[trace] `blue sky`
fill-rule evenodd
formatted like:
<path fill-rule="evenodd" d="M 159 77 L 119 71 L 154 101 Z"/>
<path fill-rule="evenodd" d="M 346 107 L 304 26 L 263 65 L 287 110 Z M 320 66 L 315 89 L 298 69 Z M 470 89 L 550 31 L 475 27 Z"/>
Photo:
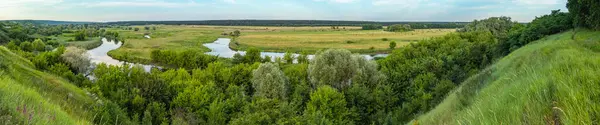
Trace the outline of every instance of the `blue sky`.
<path fill-rule="evenodd" d="M 565 5 L 567 0 L 0 0 L 0 20 L 21 19 L 65 20 L 74 21 L 97 21 L 101 22 L 112 21 L 155 20 L 205 20 L 228 19 L 291 19 L 314 20 L 354 20 L 377 21 L 470 21 L 495 16 L 509 16 L 520 22 L 528 22 L 537 16 L 550 13 L 550 10 L 560 9 L 566 11 Z"/>

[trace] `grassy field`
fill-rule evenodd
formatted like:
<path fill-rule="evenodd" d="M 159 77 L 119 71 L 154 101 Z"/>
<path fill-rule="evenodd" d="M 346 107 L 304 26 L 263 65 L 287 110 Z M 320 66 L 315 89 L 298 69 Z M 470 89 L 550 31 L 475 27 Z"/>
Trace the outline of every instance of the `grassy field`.
<path fill-rule="evenodd" d="M 112 28 L 106 30 L 119 32 L 120 38 L 123 39 L 125 44 L 119 49 L 109 52 L 109 55 L 114 58 L 131 62 L 146 63 L 150 63 L 150 54 L 152 50 L 175 50 L 179 51 L 192 50 L 197 50 L 206 52 L 211 51 L 201 44 L 212 42 L 220 37 L 230 37 L 221 35 L 223 33 L 230 33 L 236 30 L 240 30 L 242 35 L 236 39 L 237 43 L 233 42 L 230 47 L 239 50 L 244 50 L 250 47 L 256 47 L 266 51 L 274 51 L 283 52 L 289 50 L 298 52 L 304 50 L 311 52 L 327 48 L 343 48 L 348 49 L 354 52 L 367 53 L 380 53 L 389 52 L 389 41 L 396 41 L 398 47 L 427 38 L 439 36 L 455 31 L 454 29 L 427 29 L 397 33 L 378 30 L 360 30 L 362 27 L 339 27 L 339 29 L 333 29 L 330 27 L 271 27 L 249 26 L 187 26 L 183 25 L 179 26 L 167 25 L 151 25 L 150 27 L 157 27 L 157 29 L 145 30 L 144 26 L 133 26 L 140 29 L 139 31 L 127 30 Z M 150 34 L 150 39 L 144 38 L 144 34 Z"/>
<path fill-rule="evenodd" d="M 33 64 L 27 60 L 11 52 L 4 47 L 0 47 L 0 124 L 48 124 L 55 125 L 74 124 L 90 124 L 95 114 L 92 113 L 93 107 L 97 104 L 95 100 L 83 90 L 59 77 L 43 72 L 34 69 Z"/>
<path fill-rule="evenodd" d="M 600 76 L 600 32 L 578 30 L 575 36 L 573 31 L 550 36 L 515 51 L 484 71 L 464 82 L 458 89 L 453 92 L 439 105 L 433 110 L 419 117 L 410 124 L 417 122 L 421 124 L 528 124 L 591 124 L 600 122 Z"/>
<path fill-rule="evenodd" d="M 224 30 L 210 27 L 194 26 L 176 26 L 161 25 L 157 26 L 149 26 L 158 28 L 155 30 L 145 30 L 143 26 L 134 26 L 141 29 L 138 31 L 117 29 L 115 28 L 107 30 L 111 31 L 115 31 L 119 32 L 120 38 L 124 40 L 124 45 L 118 49 L 109 52 L 109 55 L 114 58 L 131 62 L 137 62 L 148 63 L 150 60 L 150 54 L 152 50 L 169 50 L 184 51 L 188 50 L 211 51 L 201 44 L 212 42 L 217 39 Z M 150 39 L 144 37 L 144 33 L 149 33 Z"/>
<path fill-rule="evenodd" d="M 381 30 L 360 30 L 361 27 L 340 27 L 340 29 L 333 29 L 330 27 L 245 27 L 245 29 L 241 29 L 242 35 L 233 42 L 230 46 L 231 48 L 244 50 L 250 47 L 256 47 L 266 51 L 273 51 L 280 52 L 291 51 L 298 52 L 302 51 L 315 52 L 322 49 L 333 48 L 341 48 L 350 50 L 354 52 L 363 53 L 386 53 L 390 51 L 389 47 L 389 43 L 394 40 L 397 44 L 397 48 L 404 46 L 417 41 L 433 37 L 442 36 L 448 33 L 456 31 L 453 29 L 419 29 L 409 32 L 388 32 Z"/>

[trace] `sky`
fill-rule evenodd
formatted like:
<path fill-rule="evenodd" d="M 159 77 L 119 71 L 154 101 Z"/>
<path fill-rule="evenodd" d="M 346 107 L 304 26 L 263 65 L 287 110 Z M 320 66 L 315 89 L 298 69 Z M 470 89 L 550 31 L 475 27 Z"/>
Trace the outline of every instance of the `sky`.
<path fill-rule="evenodd" d="M 563 11 L 568 11 L 565 7 L 567 0 L 0 0 L 0 20 L 26 19 L 41 20 L 86 21 L 102 22 L 119 21 L 148 21 L 183 20 L 209 20 L 232 19 L 261 19 L 284 20 L 341 20 L 364 21 L 427 21 L 442 22 L 446 21 L 457 22 L 465 22 L 497 16 L 508 16 L 519 22 L 529 22 L 537 16 L 549 14 L 551 10 L 561 9 Z"/>

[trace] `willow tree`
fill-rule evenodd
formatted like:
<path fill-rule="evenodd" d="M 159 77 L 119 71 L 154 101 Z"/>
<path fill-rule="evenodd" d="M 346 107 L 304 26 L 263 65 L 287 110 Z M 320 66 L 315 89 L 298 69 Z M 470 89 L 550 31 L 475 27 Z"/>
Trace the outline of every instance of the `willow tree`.
<path fill-rule="evenodd" d="M 287 81 L 287 77 L 284 74 L 278 67 L 278 66 L 272 63 L 263 63 L 257 69 L 253 71 L 253 76 L 251 80 L 255 91 L 254 95 L 259 97 L 272 98 L 282 99 L 286 99 L 287 91 L 289 84 Z"/>
<path fill-rule="evenodd" d="M 323 85 L 330 85 L 338 89 L 342 89 L 350 86 L 352 77 L 358 72 L 358 64 L 353 57 L 351 52 L 347 50 L 341 49 L 330 49 L 323 52 L 320 52 L 317 54 L 309 65 L 309 77 L 312 84 L 314 88 Z"/>
<path fill-rule="evenodd" d="M 75 47 L 68 47 L 64 53 L 61 56 L 62 59 L 70 64 L 71 68 L 75 69 L 79 72 L 77 73 L 84 73 L 87 71 L 91 64 L 91 60 L 87 52 L 83 49 Z"/>

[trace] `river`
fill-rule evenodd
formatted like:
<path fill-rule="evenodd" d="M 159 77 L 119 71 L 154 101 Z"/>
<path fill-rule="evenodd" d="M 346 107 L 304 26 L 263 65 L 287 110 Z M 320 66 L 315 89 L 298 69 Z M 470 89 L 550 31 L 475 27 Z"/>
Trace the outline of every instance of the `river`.
<path fill-rule="evenodd" d="M 109 51 L 117 49 L 122 46 L 123 43 L 118 41 L 110 40 L 103 38 L 102 40 L 102 44 L 98 47 L 87 51 L 91 58 L 91 62 L 96 64 L 103 63 L 110 65 L 136 64 L 134 63 L 130 63 L 114 59 L 107 54 Z M 243 51 L 236 51 L 229 48 L 229 44 L 232 40 L 228 38 L 220 38 L 215 41 L 216 42 L 204 44 L 207 48 L 211 49 L 211 52 L 207 52 L 206 54 L 213 55 L 226 58 L 232 58 L 237 52 L 243 55 L 246 53 Z M 270 52 L 261 52 L 261 57 L 270 56 L 273 60 L 277 57 L 283 58 L 286 53 Z M 362 55 L 366 58 L 370 60 L 376 57 L 385 57 L 389 54 L 377 54 L 375 55 Z M 157 66 L 140 64 L 148 73 L 153 67 Z M 308 55 L 309 59 L 314 58 L 314 55 Z M 299 54 L 294 54 L 295 58 L 299 56 Z"/>

